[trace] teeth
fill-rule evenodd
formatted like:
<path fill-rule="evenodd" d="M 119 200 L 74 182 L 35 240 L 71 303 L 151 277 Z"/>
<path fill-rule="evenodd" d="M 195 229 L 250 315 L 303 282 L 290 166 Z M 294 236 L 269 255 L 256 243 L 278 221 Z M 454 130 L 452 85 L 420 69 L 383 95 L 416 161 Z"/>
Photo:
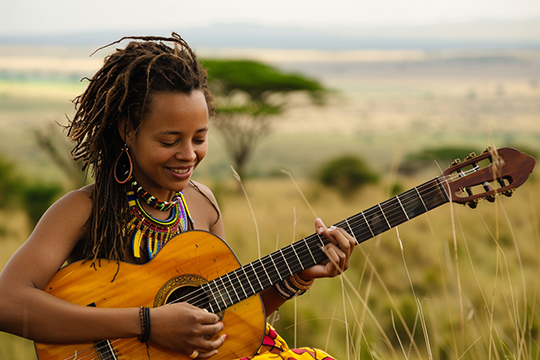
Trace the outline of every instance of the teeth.
<path fill-rule="evenodd" d="M 173 172 L 179 174 L 184 174 L 188 172 L 190 170 L 188 169 L 169 169 Z"/>

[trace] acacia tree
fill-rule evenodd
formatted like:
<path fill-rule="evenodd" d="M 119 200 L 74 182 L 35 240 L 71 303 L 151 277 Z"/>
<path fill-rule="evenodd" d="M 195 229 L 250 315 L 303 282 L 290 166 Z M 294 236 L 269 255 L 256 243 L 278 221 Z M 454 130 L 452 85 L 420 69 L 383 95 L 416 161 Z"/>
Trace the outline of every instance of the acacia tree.
<path fill-rule="evenodd" d="M 289 104 L 287 95 L 294 92 L 299 92 L 308 94 L 312 102 L 319 105 L 323 103 L 326 91 L 318 81 L 296 74 L 287 74 L 274 67 L 260 62 L 248 60 L 204 60 L 204 64 L 209 70 L 210 86 L 215 96 L 216 112 L 212 124 L 224 141 L 225 149 L 240 176 L 245 175 L 246 166 L 254 150 L 262 138 L 270 134 L 272 130 L 272 120 L 284 112 Z"/>

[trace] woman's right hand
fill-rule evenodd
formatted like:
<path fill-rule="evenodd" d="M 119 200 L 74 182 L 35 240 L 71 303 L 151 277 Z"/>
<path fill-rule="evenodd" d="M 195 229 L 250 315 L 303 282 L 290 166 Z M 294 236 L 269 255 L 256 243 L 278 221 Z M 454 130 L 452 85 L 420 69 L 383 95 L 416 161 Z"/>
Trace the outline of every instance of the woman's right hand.
<path fill-rule="evenodd" d="M 150 309 L 150 320 L 151 324 L 150 341 L 162 347 L 183 353 L 189 356 L 194 354 L 195 350 L 199 351 L 198 359 L 205 359 L 217 354 L 219 347 L 225 342 L 226 334 L 215 338 L 214 337 L 217 333 L 223 330 L 224 326 L 217 315 L 184 302 L 183 303 L 171 304 Z"/>

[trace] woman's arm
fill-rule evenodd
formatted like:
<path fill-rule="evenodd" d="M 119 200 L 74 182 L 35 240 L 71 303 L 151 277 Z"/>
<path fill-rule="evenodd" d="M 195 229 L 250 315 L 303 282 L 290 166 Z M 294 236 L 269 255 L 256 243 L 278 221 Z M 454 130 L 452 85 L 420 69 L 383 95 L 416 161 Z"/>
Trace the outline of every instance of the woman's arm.
<path fill-rule="evenodd" d="M 59 200 L 48 209 L 28 239 L 18 251 L 14 254 L 0 274 L 0 330 L 42 342 L 74 342 L 102 338 L 108 335 L 137 336 L 141 333 L 137 309 L 112 310 L 106 309 L 90 309 L 63 301 L 42 291 L 55 273 L 62 265 L 78 242 L 87 235 L 85 227 L 90 215 L 92 204 L 87 187 L 69 193 Z"/>
<path fill-rule="evenodd" d="M 13 256 L 0 274 L 0 331 L 6 331 L 38 342 L 55 343 L 69 343 L 90 342 L 97 339 L 137 337 L 141 335 L 141 322 L 138 308 L 113 309 L 97 308 L 75 305 L 48 294 L 43 290 L 52 277 L 68 257 L 78 241 L 86 236 L 85 226 L 90 215 L 92 204 L 87 191 L 79 190 L 68 194 L 54 204 L 44 215 L 27 241 Z M 223 326 L 216 315 L 183 303 L 154 308 L 150 310 L 151 326 L 150 341 L 164 347 L 190 355 L 195 348 L 201 350 L 200 358 L 206 358 L 215 354 L 217 348 L 222 345 L 225 337 L 209 340 L 203 339 L 202 335 L 213 335 L 222 330 Z"/>

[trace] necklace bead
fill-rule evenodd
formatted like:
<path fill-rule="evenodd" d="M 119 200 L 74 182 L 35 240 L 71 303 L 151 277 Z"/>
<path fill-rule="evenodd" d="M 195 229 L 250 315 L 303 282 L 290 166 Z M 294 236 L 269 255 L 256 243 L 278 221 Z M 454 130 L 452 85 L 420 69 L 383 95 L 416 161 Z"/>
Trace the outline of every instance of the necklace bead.
<path fill-rule="evenodd" d="M 142 200 L 152 207 L 158 210 L 163 211 L 167 211 L 171 209 L 175 204 L 178 200 L 179 194 L 177 193 L 173 196 L 172 200 L 168 202 L 160 200 L 144 190 L 137 182 L 133 177 L 130 183 L 130 187 L 135 193 L 138 199 Z"/>

